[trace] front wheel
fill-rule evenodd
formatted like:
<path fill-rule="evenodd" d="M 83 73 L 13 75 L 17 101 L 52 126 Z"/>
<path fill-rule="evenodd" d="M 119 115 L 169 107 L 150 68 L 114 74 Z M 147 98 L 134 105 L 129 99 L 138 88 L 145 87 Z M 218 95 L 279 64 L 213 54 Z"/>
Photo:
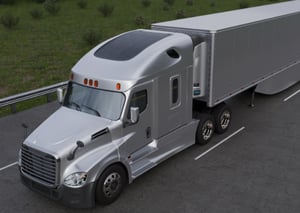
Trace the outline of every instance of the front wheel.
<path fill-rule="evenodd" d="M 102 205 L 107 205 L 115 201 L 119 196 L 123 190 L 123 189 L 127 183 L 127 178 L 125 169 L 121 166 L 116 164 L 109 167 L 103 172 L 98 181 L 96 189 L 96 202 Z"/>
<path fill-rule="evenodd" d="M 214 121 L 213 117 L 209 114 L 205 114 L 200 114 L 197 116 L 200 120 L 197 128 L 196 135 L 196 144 L 204 145 L 208 143 L 212 137 L 213 136 L 214 128 Z"/>

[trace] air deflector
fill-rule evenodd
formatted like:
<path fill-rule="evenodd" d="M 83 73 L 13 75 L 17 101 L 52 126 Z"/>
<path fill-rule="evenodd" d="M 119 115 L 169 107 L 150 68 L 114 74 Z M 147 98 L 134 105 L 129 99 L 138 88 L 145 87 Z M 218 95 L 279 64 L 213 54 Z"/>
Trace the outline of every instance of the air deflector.
<path fill-rule="evenodd" d="M 121 61 L 129 60 L 136 56 L 145 49 L 156 42 L 170 35 L 165 33 L 160 33 L 145 31 L 133 31 L 128 33 L 127 33 L 116 38 L 110 41 L 103 46 L 98 49 L 94 54 L 96 57 L 106 59 L 112 60 Z"/>

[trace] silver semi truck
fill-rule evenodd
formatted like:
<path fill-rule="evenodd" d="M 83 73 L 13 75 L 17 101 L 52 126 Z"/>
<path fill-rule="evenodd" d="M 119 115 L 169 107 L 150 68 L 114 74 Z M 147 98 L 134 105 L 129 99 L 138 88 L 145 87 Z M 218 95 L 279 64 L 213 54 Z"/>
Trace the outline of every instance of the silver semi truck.
<path fill-rule="evenodd" d="M 74 207 L 92 207 L 96 202 L 107 205 L 117 199 L 125 185 L 168 158 L 194 144 L 206 144 L 211 138 L 214 132 L 223 133 L 228 129 L 233 114 L 224 101 L 250 88 L 256 88 L 257 92 L 268 94 L 277 93 L 300 81 L 300 0 L 270 5 L 153 24 L 151 30 L 136 30 L 124 33 L 99 44 L 78 61 L 72 69 L 70 80 L 65 95 L 59 89 L 58 96 L 62 106 L 25 139 L 20 150 L 19 166 L 22 182 L 32 189 Z"/>

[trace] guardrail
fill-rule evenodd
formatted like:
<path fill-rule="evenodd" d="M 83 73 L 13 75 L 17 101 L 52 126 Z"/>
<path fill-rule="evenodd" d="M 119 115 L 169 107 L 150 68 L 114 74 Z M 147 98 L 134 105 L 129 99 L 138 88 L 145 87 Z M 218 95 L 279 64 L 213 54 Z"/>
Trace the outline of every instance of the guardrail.
<path fill-rule="evenodd" d="M 65 88 L 67 85 L 68 81 L 64 81 L 66 82 L 61 82 L 56 84 L 45 87 L 30 91 L 7 97 L 7 98 L 0 99 L 0 108 L 7 107 L 5 106 L 10 106 L 11 108 L 11 112 L 14 113 L 16 112 L 16 103 L 17 103 L 28 100 L 45 95 L 47 95 L 47 100 L 49 103 L 50 99 L 50 94 L 56 92 L 57 88 Z"/>

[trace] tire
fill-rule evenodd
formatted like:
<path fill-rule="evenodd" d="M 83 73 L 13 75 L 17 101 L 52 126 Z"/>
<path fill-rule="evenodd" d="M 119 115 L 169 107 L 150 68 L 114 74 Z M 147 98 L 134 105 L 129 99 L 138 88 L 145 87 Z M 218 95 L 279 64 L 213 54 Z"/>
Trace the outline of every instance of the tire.
<path fill-rule="evenodd" d="M 127 183 L 128 183 L 127 178 L 126 172 L 124 168 L 120 165 L 116 164 L 109 167 L 103 172 L 98 180 L 96 188 L 96 202 L 99 204 L 103 205 L 107 205 L 113 202 L 119 197 Z"/>
<path fill-rule="evenodd" d="M 213 114 L 215 122 L 215 132 L 219 134 L 221 134 L 227 131 L 231 123 L 232 115 L 232 113 L 230 109 L 225 103 L 222 103 L 216 107 L 213 111 Z"/>
<path fill-rule="evenodd" d="M 214 121 L 213 116 L 207 113 L 203 114 L 200 114 L 196 117 L 200 119 L 197 129 L 196 134 L 196 144 L 203 145 L 207 144 L 209 142 L 213 135 L 214 129 Z"/>

